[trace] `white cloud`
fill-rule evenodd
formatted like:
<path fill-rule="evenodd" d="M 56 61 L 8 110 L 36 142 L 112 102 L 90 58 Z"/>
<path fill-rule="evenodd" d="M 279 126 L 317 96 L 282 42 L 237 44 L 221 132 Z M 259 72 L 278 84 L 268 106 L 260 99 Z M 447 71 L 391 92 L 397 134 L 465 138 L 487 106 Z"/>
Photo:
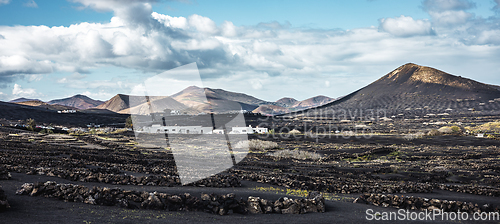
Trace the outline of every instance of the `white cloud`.
<path fill-rule="evenodd" d="M 500 46 L 500 30 L 485 30 L 487 31 L 482 31 L 478 36 L 476 40 L 476 43 L 479 44 L 499 44 Z"/>
<path fill-rule="evenodd" d="M 499 55 L 498 29 L 493 20 L 476 20 L 463 10 L 469 6 L 447 6 L 443 3 L 433 12 L 432 20 L 420 20 L 405 16 L 381 19 L 379 27 L 344 30 L 329 30 L 293 28 L 289 23 L 281 24 L 276 22 L 259 24 L 254 26 L 236 26 L 228 20 L 218 26 L 209 18 L 198 15 L 187 17 L 174 17 L 151 11 L 151 1 L 106 1 L 78 0 L 83 6 L 98 10 L 114 10 L 114 16 L 108 23 L 80 23 L 65 27 L 27 26 L 0 26 L 0 34 L 5 38 L 0 38 L 0 83 L 14 82 L 20 76 L 30 79 L 55 72 L 67 72 L 73 75 L 53 80 L 68 88 L 102 94 L 124 92 L 130 80 L 86 80 L 81 74 L 100 67 L 122 67 L 150 73 L 160 72 L 197 61 L 202 76 L 209 84 L 222 85 L 227 80 L 228 89 L 240 83 L 242 88 L 249 91 L 258 90 L 257 94 L 269 93 L 272 83 L 309 88 L 296 92 L 310 96 L 320 94 L 323 89 L 307 87 L 307 84 L 324 87 L 335 86 L 327 91 L 337 91 L 339 94 L 324 92 L 325 95 L 335 96 L 348 93 L 400 65 L 409 62 L 439 67 L 449 64 L 457 65 L 457 69 L 471 61 L 477 66 L 492 67 L 490 55 Z M 439 23 L 465 23 L 460 26 L 432 26 Z M 290 91 L 289 87 L 277 88 L 281 91 Z M 364 77 L 353 81 L 350 76 Z M 316 79 L 315 83 L 309 83 L 308 79 Z"/>
<path fill-rule="evenodd" d="M 405 37 L 412 36 L 430 35 L 434 34 L 430 21 L 426 20 L 415 20 L 411 17 L 402 15 L 400 17 L 392 18 L 384 18 L 380 20 L 380 24 L 379 28 L 382 30 L 397 36 Z"/>
<path fill-rule="evenodd" d="M 34 8 L 38 8 L 38 7 L 37 3 L 33 0 L 28 0 L 27 2 L 23 3 L 23 6 L 28 7 Z"/>
<path fill-rule="evenodd" d="M 229 37 L 233 37 L 237 35 L 237 29 L 235 25 L 231 22 L 229 21 L 224 21 L 221 26 L 221 31 L 223 36 Z"/>
<path fill-rule="evenodd" d="M 471 2 L 467 0 L 427 0 L 423 1 L 423 6 L 424 10 L 431 11 L 439 11 L 437 12 L 447 11 L 454 10 L 452 11 L 461 10 L 465 10 L 469 9 L 474 8 L 476 7 L 475 3 Z"/>
<path fill-rule="evenodd" d="M 41 95 L 37 93 L 35 89 L 29 88 L 24 88 L 26 89 L 21 88 L 21 85 L 15 84 L 14 83 L 14 87 L 12 91 L 12 95 L 14 95 L 20 97 L 30 97 L 39 96 Z"/>
<path fill-rule="evenodd" d="M 429 14 L 431 15 L 433 23 L 437 25 L 445 26 L 449 25 L 464 24 L 467 20 L 473 16 L 474 15 L 461 10 L 459 11 L 444 11 L 440 12 L 430 11 Z"/>
<path fill-rule="evenodd" d="M 153 12 L 152 15 L 153 18 L 157 20 L 165 26 L 168 27 L 183 29 L 187 29 L 188 27 L 188 22 L 186 18 L 184 17 L 173 17 L 166 15 L 160 14 L 156 12 Z"/>
<path fill-rule="evenodd" d="M 214 21 L 213 21 L 207 17 L 205 17 L 198 15 L 195 14 L 190 16 L 189 15 L 188 22 L 190 26 L 195 28 L 200 32 L 210 34 L 214 34 L 219 31 L 218 30 L 218 29 Z"/>
<path fill-rule="evenodd" d="M 10 0 L 0 0 L 0 5 L 7 4 L 11 3 L 10 2 Z"/>

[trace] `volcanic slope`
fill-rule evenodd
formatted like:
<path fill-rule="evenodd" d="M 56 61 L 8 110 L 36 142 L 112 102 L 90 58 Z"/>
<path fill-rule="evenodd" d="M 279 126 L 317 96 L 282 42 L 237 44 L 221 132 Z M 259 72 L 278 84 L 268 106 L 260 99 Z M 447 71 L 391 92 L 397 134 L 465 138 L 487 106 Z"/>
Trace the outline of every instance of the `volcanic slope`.
<path fill-rule="evenodd" d="M 178 93 L 171 96 L 172 98 L 185 105 L 202 112 L 216 112 L 216 113 L 233 111 L 238 110 L 244 110 L 251 111 L 255 109 L 260 105 L 265 104 L 269 104 L 271 103 L 242 93 L 238 93 L 227 91 L 220 89 L 202 88 L 194 86 L 191 86 Z"/>
<path fill-rule="evenodd" d="M 313 114 L 322 113 L 329 116 L 340 111 L 358 111 L 373 109 L 379 109 L 385 111 L 386 115 L 409 114 L 419 115 L 434 114 L 470 113 L 480 111 L 486 113 L 499 113 L 500 109 L 500 90 L 494 86 L 482 83 L 469 79 L 453 75 L 430 67 L 420 66 L 412 63 L 408 63 L 396 69 L 367 86 L 331 103 L 312 109 L 303 111 L 304 113 Z"/>
<path fill-rule="evenodd" d="M 132 111 L 140 112 L 138 114 L 148 114 L 151 112 L 145 97 L 143 96 L 137 96 L 121 94 L 117 94 L 111 99 L 96 107 L 98 109 L 106 109 L 115 112 L 125 114 L 130 114 L 130 107 L 132 107 Z M 162 108 L 181 110 L 187 107 L 168 96 L 150 96 L 149 98 L 150 102 L 153 106 L 153 112 L 160 112 L 162 111 L 154 106 L 159 106 Z"/>
<path fill-rule="evenodd" d="M 84 95 L 79 94 L 74 96 L 62 99 L 60 99 L 52 100 L 46 103 L 51 104 L 56 104 L 66 106 L 68 106 L 80 109 L 86 109 L 93 108 L 100 105 L 105 102 L 101 101 L 92 99 Z"/>

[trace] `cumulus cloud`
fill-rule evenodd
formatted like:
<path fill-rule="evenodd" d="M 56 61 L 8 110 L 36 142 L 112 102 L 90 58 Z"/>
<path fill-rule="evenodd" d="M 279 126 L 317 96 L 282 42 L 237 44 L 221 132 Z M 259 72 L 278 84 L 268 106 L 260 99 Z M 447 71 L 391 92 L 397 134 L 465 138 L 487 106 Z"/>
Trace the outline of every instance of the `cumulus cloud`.
<path fill-rule="evenodd" d="M 14 84 L 14 87 L 12 91 L 12 95 L 14 95 L 18 97 L 29 97 L 40 96 L 40 94 L 35 91 L 37 90 L 30 88 L 24 88 L 24 89 L 18 84 Z"/>
<path fill-rule="evenodd" d="M 384 18 L 380 20 L 379 29 L 392 34 L 396 36 L 407 37 L 412 36 L 433 35 L 434 33 L 433 28 L 432 30 L 431 22 L 427 20 L 415 20 L 411 17 L 402 15 L 402 16 L 394 18 Z"/>
<path fill-rule="evenodd" d="M 34 8 L 38 8 L 38 7 L 37 3 L 33 0 L 30 0 L 28 1 L 22 4 L 24 5 L 22 6 Z"/>
<path fill-rule="evenodd" d="M 406 16 L 381 19 L 378 28 L 374 27 L 346 30 L 330 30 L 295 28 L 289 23 L 261 23 L 254 26 L 237 26 L 228 20 L 219 25 L 209 18 L 199 15 L 192 15 L 188 17 L 175 17 L 151 11 L 153 1 L 127 1 L 74 0 L 81 6 L 103 11 L 113 10 L 114 16 L 107 23 L 80 23 L 65 27 L 27 26 L 0 26 L 0 79 L 0 83 L 11 83 L 23 76 L 28 79 L 55 72 L 66 72 L 72 75 L 54 80 L 65 87 L 99 93 L 103 96 L 109 93 L 126 92 L 128 80 L 109 80 L 89 81 L 82 75 L 100 67 L 121 67 L 146 72 L 157 73 L 196 61 L 202 76 L 210 84 L 242 82 L 241 89 L 268 91 L 269 82 L 284 83 L 291 86 L 298 82 L 297 89 L 308 84 L 327 87 L 343 83 L 342 88 L 353 89 L 367 83 L 357 83 L 347 78 L 349 74 L 378 76 L 401 64 L 410 61 L 430 65 L 438 62 L 458 64 L 465 58 L 483 63 L 485 55 L 499 55 L 497 46 L 488 45 L 500 45 L 498 28 L 493 20 L 477 21 L 463 10 L 473 7 L 464 1 L 425 1 L 433 20 L 421 20 Z M 439 26 L 437 31 L 433 24 L 465 23 L 469 25 L 458 28 Z M 481 53 L 477 53 L 477 45 L 481 45 Z M 300 94 L 314 95 L 304 90 Z M 311 84 L 306 80 L 320 80 Z M 364 79 L 373 80 L 378 77 Z"/>

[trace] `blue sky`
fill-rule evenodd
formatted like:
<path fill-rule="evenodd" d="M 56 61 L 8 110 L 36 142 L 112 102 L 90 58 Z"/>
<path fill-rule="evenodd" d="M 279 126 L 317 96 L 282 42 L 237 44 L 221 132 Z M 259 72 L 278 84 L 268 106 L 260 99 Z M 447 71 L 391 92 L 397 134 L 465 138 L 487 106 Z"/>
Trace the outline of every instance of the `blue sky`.
<path fill-rule="evenodd" d="M 301 100 L 317 95 L 336 97 L 348 94 L 370 83 L 401 65 L 410 62 L 433 67 L 457 75 L 492 84 L 500 84 L 500 17 L 499 0 L 468 1 L 464 0 L 451 0 L 399 1 L 393 0 L 319 1 L 232 1 L 212 0 L 208 1 L 98 0 L 0 0 L 0 100 L 6 101 L 20 97 L 36 98 L 46 100 L 84 94 L 96 99 L 106 100 L 118 93 L 128 93 L 136 85 L 147 78 L 179 66 L 196 62 L 205 86 L 246 93 L 268 101 L 287 96 Z"/>

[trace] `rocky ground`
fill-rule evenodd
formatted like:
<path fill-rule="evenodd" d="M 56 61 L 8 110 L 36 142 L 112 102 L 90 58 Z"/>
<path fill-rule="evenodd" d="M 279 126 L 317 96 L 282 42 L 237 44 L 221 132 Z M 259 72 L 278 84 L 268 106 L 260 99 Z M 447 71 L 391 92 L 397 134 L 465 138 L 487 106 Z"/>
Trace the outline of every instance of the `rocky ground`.
<path fill-rule="evenodd" d="M 279 147 L 267 149 L 254 149 L 238 164 L 225 172 L 186 186 L 181 186 L 172 155 L 169 151 L 137 144 L 132 133 L 75 136 L 56 134 L 41 134 L 7 128 L 0 128 L 0 186 L 0 214 L 7 223 L 41 222 L 46 223 L 75 222 L 112 223 L 161 222 L 167 219 L 180 223 L 203 222 L 233 223 L 237 221 L 254 222 L 316 222 L 320 223 L 343 222 L 366 222 L 365 211 L 371 209 L 378 211 L 394 211 L 398 208 L 421 210 L 436 208 L 466 208 L 470 211 L 498 211 L 500 191 L 500 140 L 450 135 L 404 139 L 402 134 L 387 131 L 389 125 L 377 124 L 376 128 L 385 131 L 373 136 L 309 135 L 299 134 L 295 136 L 272 135 L 250 135 L 250 139 L 275 142 Z M 290 152 L 289 156 L 282 156 L 284 151 Z M 283 213 L 302 214 L 289 216 Z"/>

